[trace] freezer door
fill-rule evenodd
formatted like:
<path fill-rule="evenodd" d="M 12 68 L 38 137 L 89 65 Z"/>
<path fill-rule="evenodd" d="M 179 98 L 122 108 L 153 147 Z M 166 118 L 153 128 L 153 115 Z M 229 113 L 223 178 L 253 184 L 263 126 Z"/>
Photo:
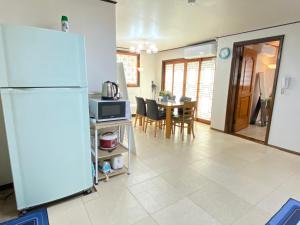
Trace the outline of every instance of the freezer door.
<path fill-rule="evenodd" d="M 11 89 L 1 90 L 1 97 L 3 105 L 5 125 L 7 133 L 8 144 L 17 204 L 19 210 L 45 203 L 65 197 L 92 187 L 91 155 L 90 150 L 89 121 L 87 92 L 87 88 L 75 88 L 71 89 L 65 88 L 41 88 L 39 89 Z"/>
<path fill-rule="evenodd" d="M 7 25 L 0 25 L 0 87 L 62 87 L 79 86 L 83 87 L 87 86 L 86 70 L 85 55 L 84 38 L 80 35 L 37 28 Z"/>

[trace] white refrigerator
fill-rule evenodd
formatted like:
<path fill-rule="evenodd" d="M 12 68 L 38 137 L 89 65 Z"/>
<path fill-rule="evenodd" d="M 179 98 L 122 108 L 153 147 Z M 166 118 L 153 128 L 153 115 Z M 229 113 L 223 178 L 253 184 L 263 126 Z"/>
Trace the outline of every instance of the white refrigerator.
<path fill-rule="evenodd" d="M 7 162 L 0 164 L 0 171 L 6 171 L 2 176 L 8 183 L 10 170 L 12 175 L 18 210 L 22 210 L 63 198 L 73 194 L 89 190 L 93 186 L 91 163 L 87 82 L 85 56 L 84 38 L 80 35 L 37 28 L 6 25 L 0 25 L 0 91 L 1 95 L 0 120 L 4 124 L 0 125 L 1 156 L 6 157 L 1 159 Z"/>

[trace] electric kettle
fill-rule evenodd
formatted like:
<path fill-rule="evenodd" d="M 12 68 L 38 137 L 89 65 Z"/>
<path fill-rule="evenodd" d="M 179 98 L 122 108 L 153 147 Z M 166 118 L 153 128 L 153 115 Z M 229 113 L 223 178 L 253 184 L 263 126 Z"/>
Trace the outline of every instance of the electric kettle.
<path fill-rule="evenodd" d="M 119 99 L 119 89 L 118 85 L 115 82 L 107 81 L 103 83 L 102 88 L 102 99 L 105 100 L 114 100 Z"/>

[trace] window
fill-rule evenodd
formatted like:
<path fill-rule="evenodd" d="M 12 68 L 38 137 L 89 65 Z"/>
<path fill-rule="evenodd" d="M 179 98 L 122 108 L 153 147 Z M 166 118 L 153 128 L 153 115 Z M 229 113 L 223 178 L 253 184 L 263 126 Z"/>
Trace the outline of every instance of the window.
<path fill-rule="evenodd" d="M 165 91 L 167 91 L 172 92 L 173 88 L 173 64 L 168 64 L 167 66 L 166 64 L 165 73 L 165 89 L 164 87 Z"/>
<path fill-rule="evenodd" d="M 208 58 L 206 59 L 194 59 L 188 60 L 184 59 L 170 60 L 163 62 L 163 70 L 162 89 L 171 92 L 176 98 L 178 100 L 183 96 L 189 97 L 193 101 L 197 101 L 197 112 L 196 116 L 198 120 L 205 122 L 209 122 L 211 118 L 211 111 L 213 90 L 215 67 L 215 58 Z"/>
<path fill-rule="evenodd" d="M 184 63 L 176 63 L 178 64 L 174 64 L 174 71 L 173 86 L 173 90 L 172 94 L 179 100 L 182 95 L 183 97 L 183 92 L 184 74 Z"/>
<path fill-rule="evenodd" d="M 194 62 L 188 62 L 187 64 L 187 68 L 186 85 L 186 89 L 185 96 L 191 98 L 193 102 L 197 100 L 197 97 L 198 81 L 199 75 L 200 61 L 196 61 Z"/>
<path fill-rule="evenodd" d="M 138 69 L 140 65 L 140 55 L 138 54 L 128 52 L 124 51 L 117 51 L 117 62 L 119 63 L 123 63 L 126 81 L 128 87 L 139 87 L 139 73 Z"/>
<path fill-rule="evenodd" d="M 199 85 L 198 99 L 197 114 L 197 118 L 207 121 L 210 121 L 211 117 L 212 100 L 213 94 L 214 77 L 215 69 L 215 59 L 211 59 L 213 60 L 205 60 L 201 62 L 200 80 Z"/>

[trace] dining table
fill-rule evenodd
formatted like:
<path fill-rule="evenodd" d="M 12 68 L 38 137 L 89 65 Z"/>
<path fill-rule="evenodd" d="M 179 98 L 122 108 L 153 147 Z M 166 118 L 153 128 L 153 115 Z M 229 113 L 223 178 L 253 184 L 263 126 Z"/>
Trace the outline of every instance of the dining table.
<path fill-rule="evenodd" d="M 157 103 L 160 108 L 164 108 L 166 113 L 166 122 L 165 137 L 169 139 L 171 137 L 172 127 L 172 110 L 173 112 L 175 108 L 183 108 L 184 104 L 184 102 L 174 101 L 166 101 L 168 102 L 161 101 L 157 101 Z M 190 127 L 189 126 L 188 132 L 190 135 L 191 131 Z"/>

